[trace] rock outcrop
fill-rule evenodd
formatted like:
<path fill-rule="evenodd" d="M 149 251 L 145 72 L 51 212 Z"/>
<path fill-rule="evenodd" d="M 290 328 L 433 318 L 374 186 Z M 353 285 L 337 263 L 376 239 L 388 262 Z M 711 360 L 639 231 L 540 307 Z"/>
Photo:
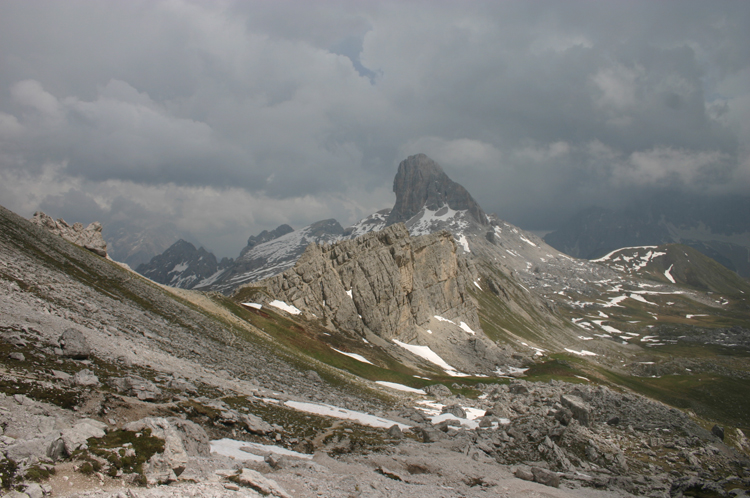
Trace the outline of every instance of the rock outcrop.
<path fill-rule="evenodd" d="M 481 225 L 488 225 L 486 214 L 465 188 L 452 180 L 446 175 L 438 164 L 424 154 L 418 154 L 409 157 L 400 163 L 398 171 L 394 181 L 393 190 L 396 195 L 396 202 L 388 217 L 388 225 L 407 221 L 424 209 L 435 211 L 446 206 L 456 211 L 468 211 L 474 220 Z"/>
<path fill-rule="evenodd" d="M 365 235 L 357 239 L 326 246 L 310 245 L 294 267 L 283 274 L 265 281 L 270 294 L 316 316 L 325 317 L 335 327 L 364 334 L 369 330 L 387 341 L 395 338 L 409 340 L 415 337 L 417 326 L 425 326 L 436 315 L 449 319 L 459 318 L 475 330 L 480 330 L 476 303 L 466 291 L 466 284 L 471 282 L 471 270 L 465 261 L 458 258 L 453 237 L 447 232 L 412 238 L 402 223 L 378 232 Z"/>
<path fill-rule="evenodd" d="M 249 236 L 246 247 L 240 252 L 240 257 L 256 246 L 278 238 L 294 231 L 294 229 L 287 224 L 283 224 L 271 231 L 265 230 L 255 236 Z"/>
<path fill-rule="evenodd" d="M 62 219 L 55 220 L 41 211 L 36 211 L 30 221 L 38 226 L 75 244 L 85 248 L 103 257 L 107 257 L 107 245 L 102 236 L 102 227 L 101 223 L 97 222 L 92 223 L 85 227 L 80 223 L 75 223 L 71 226 Z"/>

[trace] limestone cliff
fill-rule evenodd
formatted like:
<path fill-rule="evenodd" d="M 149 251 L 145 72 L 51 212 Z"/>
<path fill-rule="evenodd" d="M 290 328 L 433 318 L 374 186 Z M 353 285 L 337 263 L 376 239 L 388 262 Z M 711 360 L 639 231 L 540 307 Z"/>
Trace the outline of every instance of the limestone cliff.
<path fill-rule="evenodd" d="M 459 254 L 453 236 L 447 231 L 415 237 L 410 236 L 404 224 L 400 223 L 379 231 L 329 245 L 311 244 L 293 267 L 282 274 L 260 282 L 270 297 L 293 305 L 306 313 L 309 318 L 322 319 L 330 329 L 356 333 L 398 355 L 397 340 L 403 344 L 428 346 L 454 367 L 465 372 L 492 373 L 498 364 L 507 364 L 508 357 L 481 331 L 476 301 L 467 290 L 477 278 L 475 266 Z"/>
<path fill-rule="evenodd" d="M 272 295 L 320 317 L 325 316 L 336 327 L 363 333 L 368 330 L 387 340 L 397 338 L 409 340 L 415 336 L 415 327 L 427 325 L 436 315 L 449 319 L 459 319 L 475 330 L 480 329 L 476 304 L 466 291 L 466 283 L 470 284 L 471 270 L 464 259 L 459 259 L 453 237 L 447 232 L 412 238 L 402 223 L 378 232 L 370 233 L 356 239 L 326 246 L 310 245 L 294 267 L 282 274 L 266 281 L 267 288 Z"/>
<path fill-rule="evenodd" d="M 71 226 L 62 219 L 55 220 L 41 211 L 37 211 L 30 221 L 54 234 L 59 236 L 75 244 L 83 247 L 103 257 L 107 257 L 107 245 L 102 236 L 102 225 L 98 222 L 91 223 L 86 228 L 80 223 L 75 223 Z"/>

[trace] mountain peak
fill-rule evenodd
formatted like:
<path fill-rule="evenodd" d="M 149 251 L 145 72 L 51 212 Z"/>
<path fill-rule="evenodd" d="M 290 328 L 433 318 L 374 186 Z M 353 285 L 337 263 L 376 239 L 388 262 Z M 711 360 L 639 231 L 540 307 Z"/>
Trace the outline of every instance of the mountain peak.
<path fill-rule="evenodd" d="M 388 218 L 388 225 L 409 220 L 424 208 L 435 211 L 446 205 L 455 211 L 464 210 L 468 211 L 479 224 L 484 225 L 488 223 L 484 211 L 463 186 L 451 180 L 437 163 L 424 154 L 418 154 L 409 157 L 400 163 L 394 182 L 393 190 L 396 195 L 396 202 Z"/>

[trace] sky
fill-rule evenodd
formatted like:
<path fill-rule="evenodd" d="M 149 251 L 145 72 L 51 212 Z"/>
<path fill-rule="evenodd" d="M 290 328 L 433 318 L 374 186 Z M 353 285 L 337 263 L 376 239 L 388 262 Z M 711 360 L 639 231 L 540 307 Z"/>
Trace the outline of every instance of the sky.
<path fill-rule="evenodd" d="M 550 230 L 582 208 L 594 205 L 616 207 L 670 190 L 708 196 L 750 193 L 750 2 L 742 1 L 324 1 L 84 1 L 0 0 L 0 204 L 28 218 L 38 209 L 71 222 L 103 221 L 105 228 L 124 224 L 132 230 L 170 226 L 220 256 L 236 256 L 249 236 L 285 223 L 297 228 L 321 219 L 336 218 L 344 227 L 395 202 L 391 184 L 400 161 L 420 151 L 438 162 L 450 177 L 467 188 L 486 211 L 528 230 Z"/>

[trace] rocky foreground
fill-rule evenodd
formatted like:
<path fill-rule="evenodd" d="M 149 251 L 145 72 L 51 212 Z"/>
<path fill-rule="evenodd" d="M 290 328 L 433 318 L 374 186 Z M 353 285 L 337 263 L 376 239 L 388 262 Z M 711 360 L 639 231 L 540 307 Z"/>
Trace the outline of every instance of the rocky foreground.
<path fill-rule="evenodd" d="M 140 369 L 119 369 L 96 358 L 83 335 L 70 329 L 51 344 L 33 329 L 4 330 L 0 338 L 8 359 L 1 381 L 6 390 L 24 390 L 26 394 L 0 395 L 0 446 L 3 487 L 16 489 L 5 496 L 264 496 L 447 496 L 745 496 L 750 463 L 744 454 L 723 443 L 721 428 L 707 431 L 682 412 L 638 396 L 603 387 L 559 382 L 531 383 L 518 379 L 504 385 L 478 385 L 482 392 L 475 400 L 454 394 L 442 383 L 428 387 L 429 395 L 400 396 L 376 412 L 379 428 L 366 418 L 360 423 L 312 413 L 308 399 L 259 388 L 241 392 Z M 24 364 L 35 366 L 21 376 L 17 367 Z M 325 382 L 317 378 L 318 389 L 326 390 Z"/>

